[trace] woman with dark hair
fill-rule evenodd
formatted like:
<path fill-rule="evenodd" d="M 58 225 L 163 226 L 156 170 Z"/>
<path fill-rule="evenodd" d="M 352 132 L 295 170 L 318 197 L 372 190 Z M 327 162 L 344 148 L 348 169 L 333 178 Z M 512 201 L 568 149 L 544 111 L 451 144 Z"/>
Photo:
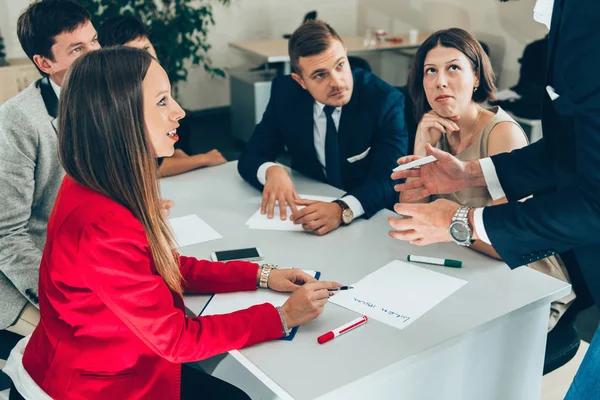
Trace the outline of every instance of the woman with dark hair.
<path fill-rule="evenodd" d="M 409 90 L 414 103 L 416 120 L 420 121 L 415 135 L 414 156 L 428 156 L 425 148 L 428 144 L 451 154 L 463 161 L 476 160 L 527 146 L 527 139 L 520 125 L 498 106 L 487 109 L 481 107 L 480 103 L 494 99 L 495 89 L 494 81 L 495 77 L 489 58 L 480 44 L 470 33 L 458 28 L 453 28 L 433 33 L 418 49 L 409 76 Z M 481 207 L 506 203 L 505 197 L 494 201 L 486 187 L 473 187 L 445 195 L 435 195 L 418 202 L 427 202 L 442 198 L 470 207 Z M 563 263 L 558 257 L 554 256 L 529 264 L 533 268 L 567 282 L 569 278 Z M 576 296 L 572 293 L 552 304 L 548 330 L 552 329 Z M 493 247 L 481 241 L 475 241 L 469 245 L 474 250 L 496 258 L 501 259 Z M 390 236 L 399 238 L 411 233 L 401 231 L 391 231 Z M 450 236 L 448 229 L 430 234 Z M 408 191 L 403 191 L 400 196 L 400 202 L 404 202 Z M 396 219 L 390 218 L 390 226 L 395 227 Z M 407 178 L 408 182 L 419 178 Z"/>
<path fill-rule="evenodd" d="M 121 47 L 93 52 L 76 61 L 69 73 L 59 103 L 59 153 L 61 162 L 67 174 L 60 189 L 48 226 L 47 238 L 40 269 L 40 299 L 41 321 L 31 337 L 23 339 L 11 356 L 13 365 L 25 346 L 21 361 L 10 375 L 18 392 L 13 388 L 10 395 L 37 398 L 44 395 L 56 399 L 119 399 L 248 398 L 242 391 L 227 383 L 182 365 L 231 350 L 282 337 L 293 327 L 311 321 L 321 313 L 329 295 L 339 285 L 332 282 L 320 282 L 298 269 L 276 269 L 242 261 L 215 263 L 177 255 L 173 236 L 161 211 L 155 157 L 172 155 L 179 120 L 185 114 L 170 94 L 171 90 L 166 73 L 154 59 L 144 51 Z M 206 293 L 256 290 L 259 285 L 273 290 L 293 293 L 281 308 L 267 303 L 229 314 L 194 318 L 186 317 L 182 293 Z"/>

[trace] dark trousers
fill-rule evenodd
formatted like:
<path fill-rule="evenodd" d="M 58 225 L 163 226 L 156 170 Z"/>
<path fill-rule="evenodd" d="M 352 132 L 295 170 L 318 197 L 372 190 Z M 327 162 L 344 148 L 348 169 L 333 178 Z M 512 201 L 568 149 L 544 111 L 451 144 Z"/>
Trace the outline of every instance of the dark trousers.
<path fill-rule="evenodd" d="M 189 366 L 183 365 L 181 376 L 181 400 L 196 400 L 200 399 L 213 400 L 250 400 L 250 397 L 240 389 L 235 386 Z M 11 384 L 9 400 L 26 400 L 18 393 L 13 384 Z"/>

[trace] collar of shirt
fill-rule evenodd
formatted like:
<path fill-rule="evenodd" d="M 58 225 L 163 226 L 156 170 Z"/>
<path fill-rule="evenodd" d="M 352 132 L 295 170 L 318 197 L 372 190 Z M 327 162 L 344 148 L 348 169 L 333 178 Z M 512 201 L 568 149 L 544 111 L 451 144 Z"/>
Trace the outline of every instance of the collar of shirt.
<path fill-rule="evenodd" d="M 315 100 L 313 111 L 315 121 L 323 114 L 325 105 Z M 340 118 L 342 109 L 342 107 L 336 107 L 336 108 L 332 114 L 332 118 L 335 120 Z"/>
<path fill-rule="evenodd" d="M 544 25 L 549 29 L 551 24 L 554 2 L 556 0 L 537 0 L 534 7 L 533 12 L 533 18 L 535 21 Z"/>
<path fill-rule="evenodd" d="M 48 77 L 48 81 L 49 80 L 54 91 L 57 97 L 58 98 L 59 98 L 61 89 L 61 87 L 55 83 L 52 79 Z"/>

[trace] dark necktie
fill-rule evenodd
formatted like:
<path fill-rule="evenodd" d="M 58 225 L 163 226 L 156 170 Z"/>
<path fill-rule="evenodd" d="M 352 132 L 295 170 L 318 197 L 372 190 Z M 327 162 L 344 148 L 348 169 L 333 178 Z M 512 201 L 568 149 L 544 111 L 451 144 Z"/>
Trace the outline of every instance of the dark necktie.
<path fill-rule="evenodd" d="M 333 120 L 332 114 L 336 107 L 327 105 L 324 108 L 327 123 L 325 145 L 325 159 L 327 179 L 328 183 L 331 185 L 342 189 L 342 183 L 340 169 L 339 149 L 338 138 L 338 133 Z"/>

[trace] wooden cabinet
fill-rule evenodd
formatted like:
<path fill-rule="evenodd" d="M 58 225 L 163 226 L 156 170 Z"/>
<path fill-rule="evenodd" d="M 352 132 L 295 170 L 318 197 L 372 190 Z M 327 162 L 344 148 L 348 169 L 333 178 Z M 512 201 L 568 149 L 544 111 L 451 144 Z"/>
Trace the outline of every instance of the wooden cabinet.
<path fill-rule="evenodd" d="M 27 87 L 32 83 L 40 78 L 41 76 L 34 64 L 28 59 L 8 59 L 9 64 L 8 66 L 0 67 L 0 105 Z"/>

